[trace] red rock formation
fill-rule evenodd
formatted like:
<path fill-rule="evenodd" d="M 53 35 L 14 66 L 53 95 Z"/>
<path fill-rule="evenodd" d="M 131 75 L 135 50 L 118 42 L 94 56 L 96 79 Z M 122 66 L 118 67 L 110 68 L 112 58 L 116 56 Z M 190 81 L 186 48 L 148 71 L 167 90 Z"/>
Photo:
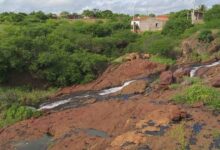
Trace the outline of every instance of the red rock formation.
<path fill-rule="evenodd" d="M 54 96 L 59 96 L 65 94 L 67 94 L 75 92 L 93 90 L 100 90 L 106 88 L 115 86 L 119 85 L 128 80 L 130 80 L 136 77 L 143 76 L 147 76 L 156 72 L 165 70 L 166 66 L 164 65 L 159 64 L 151 62 L 141 59 L 137 59 L 132 61 L 131 61 L 118 65 L 111 65 L 96 81 L 83 85 L 72 85 L 74 86 L 64 88 L 57 92 L 58 93 Z"/>

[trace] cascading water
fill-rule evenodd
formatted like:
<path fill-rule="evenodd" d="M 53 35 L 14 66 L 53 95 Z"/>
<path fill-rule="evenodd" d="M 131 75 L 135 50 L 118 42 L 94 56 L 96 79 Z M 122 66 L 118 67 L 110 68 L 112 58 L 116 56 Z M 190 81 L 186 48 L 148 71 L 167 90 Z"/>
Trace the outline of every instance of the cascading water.
<path fill-rule="evenodd" d="M 67 103 L 71 101 L 70 97 L 69 99 L 58 101 L 53 103 L 45 104 L 41 105 L 39 109 L 37 110 L 43 110 L 52 109 L 59 106 Z"/>
<path fill-rule="evenodd" d="M 133 80 L 125 82 L 122 86 L 112 88 L 104 90 L 99 93 L 100 96 L 101 94 L 101 96 L 110 94 L 115 93 L 121 90 L 125 87 L 129 85 L 130 84 L 136 80 Z"/>
<path fill-rule="evenodd" d="M 94 95 L 99 96 L 103 96 L 118 92 L 119 91 L 133 82 L 137 80 L 132 80 L 130 81 L 125 82 L 122 86 L 116 87 L 111 88 L 103 90 L 99 92 L 97 93 L 99 94 L 95 94 L 98 92 L 84 95 L 76 96 L 75 96 L 71 98 L 57 101 L 52 103 L 48 103 L 42 104 L 38 110 L 47 110 L 55 108 L 61 105 L 63 105 L 69 103 L 74 99 L 81 99 L 85 98 L 94 97 Z"/>
<path fill-rule="evenodd" d="M 220 65 L 220 61 L 216 61 L 218 62 L 215 62 L 211 64 L 207 65 L 203 65 L 195 67 L 192 68 L 190 72 L 190 77 L 195 77 L 197 72 L 199 69 L 204 67 L 205 68 L 209 68 L 215 66 Z"/>

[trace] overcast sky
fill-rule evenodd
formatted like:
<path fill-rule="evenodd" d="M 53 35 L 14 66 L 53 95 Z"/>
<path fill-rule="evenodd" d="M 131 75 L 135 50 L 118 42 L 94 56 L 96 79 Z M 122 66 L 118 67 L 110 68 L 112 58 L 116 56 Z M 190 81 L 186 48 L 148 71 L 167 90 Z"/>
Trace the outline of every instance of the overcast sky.
<path fill-rule="evenodd" d="M 115 12 L 122 13 L 134 14 L 134 12 L 137 13 L 148 14 L 146 13 L 164 14 L 170 12 L 188 8 L 193 8 L 193 1 L 195 0 L 0 0 L 0 12 L 9 11 L 24 12 L 28 12 L 41 10 L 45 12 L 49 12 L 58 13 L 65 10 L 65 11 L 74 12 L 81 12 L 82 10 L 89 9 L 97 8 L 100 9 L 109 9 Z M 215 4 L 220 4 L 220 0 L 196 0 L 196 5 L 204 4 L 210 7 Z"/>

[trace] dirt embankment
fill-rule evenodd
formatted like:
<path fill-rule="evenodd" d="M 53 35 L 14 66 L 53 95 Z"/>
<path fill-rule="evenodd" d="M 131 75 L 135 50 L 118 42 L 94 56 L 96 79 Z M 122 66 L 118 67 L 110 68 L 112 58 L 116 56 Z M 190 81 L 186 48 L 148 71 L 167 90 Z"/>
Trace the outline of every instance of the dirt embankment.
<path fill-rule="evenodd" d="M 180 65 L 190 65 L 200 63 L 214 62 L 217 58 L 219 61 L 220 57 L 219 53 L 220 47 L 220 38 L 217 36 L 215 31 L 213 31 L 214 40 L 209 43 L 199 41 L 198 38 L 198 33 L 197 33 L 186 39 L 182 41 L 180 48 L 181 48 L 182 54 L 181 58 L 179 59 L 178 60 L 177 64 Z"/>
<path fill-rule="evenodd" d="M 55 94 L 55 96 L 60 96 L 66 94 L 83 91 L 98 90 L 99 90 L 119 85 L 128 80 L 131 80 L 137 77 L 145 77 L 151 74 L 157 73 L 162 71 L 166 69 L 166 66 L 148 61 L 143 59 L 134 59 L 136 60 L 129 61 L 119 65 L 111 65 L 98 79 L 93 82 L 83 85 L 74 85 L 70 87 L 66 87 L 62 89 Z"/>

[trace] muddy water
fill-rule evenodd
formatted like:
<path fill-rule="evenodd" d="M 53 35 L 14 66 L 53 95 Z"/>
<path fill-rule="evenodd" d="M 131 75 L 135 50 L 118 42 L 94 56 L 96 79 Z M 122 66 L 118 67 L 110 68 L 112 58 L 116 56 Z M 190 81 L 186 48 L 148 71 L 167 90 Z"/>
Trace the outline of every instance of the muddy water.
<path fill-rule="evenodd" d="M 104 138 L 108 138 L 110 136 L 105 132 L 100 130 L 94 129 L 86 129 L 85 132 L 90 136 L 92 136 Z"/>
<path fill-rule="evenodd" d="M 52 142 L 52 137 L 48 135 L 45 135 L 41 138 L 36 140 L 30 141 L 21 141 L 14 144 L 15 150 L 47 150 L 50 142 Z"/>

